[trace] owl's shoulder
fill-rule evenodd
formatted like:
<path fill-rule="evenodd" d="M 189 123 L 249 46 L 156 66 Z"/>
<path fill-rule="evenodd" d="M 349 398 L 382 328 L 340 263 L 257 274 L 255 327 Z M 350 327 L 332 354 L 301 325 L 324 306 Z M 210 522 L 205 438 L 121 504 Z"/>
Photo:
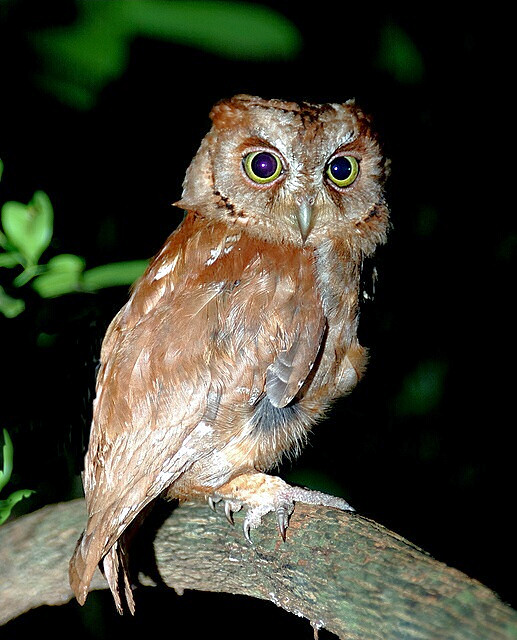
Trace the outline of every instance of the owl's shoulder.
<path fill-rule="evenodd" d="M 154 309 L 165 299 L 179 304 L 182 297 L 213 290 L 216 286 L 227 287 L 236 282 L 251 280 L 272 286 L 281 280 L 312 277 L 314 259 L 312 253 L 291 245 L 261 240 L 249 234 L 243 225 L 226 223 L 215 220 L 208 220 L 190 211 L 181 225 L 168 239 L 161 250 L 151 262 L 146 272 L 135 286 L 125 310 L 117 317 L 121 328 L 127 328 Z"/>
<path fill-rule="evenodd" d="M 114 352 L 147 348 L 158 330 L 169 331 L 173 342 L 183 326 L 191 333 L 205 333 L 208 324 L 217 332 L 219 325 L 228 326 L 227 316 L 239 320 L 248 328 L 265 321 L 263 316 L 273 314 L 281 324 L 304 301 L 311 301 L 314 314 L 321 314 L 314 251 L 279 243 L 262 241 L 248 234 L 245 227 L 205 219 L 194 213 L 188 213 L 180 227 L 171 235 L 139 281 L 135 285 L 128 301 L 111 323 L 104 340 L 101 357 L 103 363 L 113 358 Z"/>

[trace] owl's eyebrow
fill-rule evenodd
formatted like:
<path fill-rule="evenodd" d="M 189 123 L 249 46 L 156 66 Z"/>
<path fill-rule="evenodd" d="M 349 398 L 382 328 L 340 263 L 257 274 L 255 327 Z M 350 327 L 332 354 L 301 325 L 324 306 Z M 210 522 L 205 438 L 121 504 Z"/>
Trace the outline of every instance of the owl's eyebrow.
<path fill-rule="evenodd" d="M 266 140 L 258 136 L 251 136 L 244 139 L 242 143 L 238 147 L 238 151 L 243 152 L 249 150 L 250 147 L 264 147 L 268 148 L 272 150 L 276 150 L 276 147 Z"/>
<path fill-rule="evenodd" d="M 339 143 L 336 148 L 336 152 L 340 150 L 344 147 L 355 141 L 357 137 L 357 132 L 353 130 L 347 133 L 344 137 L 340 139 Z"/>

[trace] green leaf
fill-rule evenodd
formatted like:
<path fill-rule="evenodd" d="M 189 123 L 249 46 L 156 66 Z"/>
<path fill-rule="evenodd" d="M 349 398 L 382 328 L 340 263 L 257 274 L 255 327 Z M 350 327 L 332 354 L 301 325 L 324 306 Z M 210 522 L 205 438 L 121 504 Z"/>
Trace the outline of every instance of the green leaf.
<path fill-rule="evenodd" d="M 5 203 L 1 212 L 1 218 L 4 231 L 9 242 L 16 248 L 29 264 L 37 264 L 42 253 L 48 246 L 52 237 L 53 227 L 53 209 L 48 197 L 43 191 L 37 191 L 28 205 L 13 201 Z"/>
<path fill-rule="evenodd" d="M 148 261 L 144 260 L 132 261 L 113 263 L 93 268 L 84 272 L 83 277 L 83 289 L 90 292 L 109 287 L 116 286 L 129 286 L 138 278 L 143 274 L 148 265 Z"/>
<path fill-rule="evenodd" d="M 119 19 L 124 4 L 117 0 L 109 2 L 85 2 L 78 0 L 77 7 L 78 16 L 76 22 L 69 26 L 49 29 L 31 34 L 31 39 L 41 61 L 42 73 L 36 77 L 36 82 L 44 89 L 52 93 L 61 101 L 83 110 L 93 107 L 100 92 L 108 83 L 121 76 L 129 60 L 129 44 L 126 40 L 125 32 L 127 28 Z"/>
<path fill-rule="evenodd" d="M 78 275 L 72 272 L 49 272 L 39 276 L 33 281 L 32 285 L 35 291 L 43 298 L 53 298 L 80 291 L 81 288 Z"/>
<path fill-rule="evenodd" d="M 6 293 L 4 289 L 0 285 L 0 311 L 5 317 L 9 318 L 13 318 L 17 316 L 25 310 L 25 304 L 23 300 L 13 298 Z"/>
<path fill-rule="evenodd" d="M 53 346 L 56 342 L 57 338 L 57 334 L 51 334 L 44 332 L 40 332 L 37 337 L 36 342 L 37 346 L 41 348 L 48 348 Z"/>
<path fill-rule="evenodd" d="M 41 272 L 41 267 L 37 265 L 28 265 L 13 281 L 13 285 L 16 287 L 20 287 L 26 284 Z"/>
<path fill-rule="evenodd" d="M 124 11 L 127 24 L 144 34 L 193 46 L 226 57 L 244 59 L 289 59 L 294 57 L 301 48 L 301 37 L 295 26 L 284 16 L 275 10 L 259 4 L 240 2 L 222 2 L 218 0 L 177 0 L 173 2 L 166 0 L 155 0 L 145 3 L 124 3 Z"/>
<path fill-rule="evenodd" d="M 51 259 L 47 264 L 47 268 L 53 271 L 58 272 L 78 273 L 82 272 L 85 266 L 85 262 L 84 259 L 74 254 L 59 254 Z"/>
<path fill-rule="evenodd" d="M 4 523 L 10 515 L 13 507 L 24 498 L 28 497 L 35 492 L 32 490 L 22 489 L 14 492 L 5 500 L 0 500 L 0 526 Z"/>
<path fill-rule="evenodd" d="M 402 387 L 395 401 L 395 407 L 398 414 L 405 416 L 421 416 L 427 414 L 437 408 L 440 404 L 442 400 L 445 388 L 445 379 L 447 372 L 447 366 L 445 362 L 438 360 L 429 360 L 420 363 L 414 371 L 407 375 L 403 382 Z"/>
<path fill-rule="evenodd" d="M 396 80 L 402 84 L 415 84 L 422 80 L 424 72 L 424 66 L 423 59 L 415 44 L 407 33 L 399 25 L 389 22 L 382 27 L 380 34 L 379 49 L 377 59 L 377 65 L 392 75 Z"/>
<path fill-rule="evenodd" d="M 3 457 L 3 470 L 0 470 L 0 492 L 9 481 L 11 476 L 13 465 L 13 446 L 12 441 L 6 429 L 4 427 L 3 432 L 4 444 L 2 449 Z"/>
<path fill-rule="evenodd" d="M 141 276 L 148 264 L 146 260 L 131 261 L 107 264 L 83 272 L 85 264 L 83 258 L 70 254 L 62 254 L 50 260 L 47 266 L 47 271 L 34 279 L 32 286 L 41 297 L 48 298 L 56 297 L 78 291 L 92 292 L 102 289 L 115 286 L 130 286 L 137 278 Z"/>
<path fill-rule="evenodd" d="M 149 0 L 143 2 L 128 2 L 124 0 L 112 0 L 108 2 L 93 2 L 89 0 L 76 0 L 77 18 L 73 25 L 43 30 L 29 35 L 40 61 L 42 71 L 35 79 L 43 89 L 52 93 L 61 101 L 80 109 L 88 109 L 94 106 L 98 95 L 105 86 L 123 74 L 129 61 L 131 41 L 139 37 L 152 37 L 196 47 L 221 56 L 245 60 L 286 59 L 293 58 L 301 48 L 301 37 L 297 29 L 285 16 L 268 7 L 246 2 L 227 2 L 215 0 Z"/>
<path fill-rule="evenodd" d="M 0 491 L 6 486 L 10 479 L 12 473 L 13 463 L 13 445 L 7 430 L 3 429 L 4 444 L 2 449 L 3 457 L 3 470 L 0 471 Z M 31 495 L 35 491 L 31 490 L 22 489 L 13 492 L 5 499 L 0 501 L 0 525 L 4 523 L 9 516 L 13 507 L 21 500 Z"/>
<path fill-rule="evenodd" d="M 72 254 L 61 254 L 54 257 L 48 262 L 46 271 L 34 279 L 32 286 L 39 295 L 44 298 L 51 298 L 56 297 L 81 290 L 81 274 L 84 268 L 85 264 L 84 260 L 80 257 Z"/>
<path fill-rule="evenodd" d="M 20 264 L 20 256 L 18 252 L 11 251 L 4 253 L 0 253 L 0 267 L 8 268 L 12 268 Z"/>
<path fill-rule="evenodd" d="M 4 167 L 3 163 L 0 157 L 0 182 L 2 177 Z"/>

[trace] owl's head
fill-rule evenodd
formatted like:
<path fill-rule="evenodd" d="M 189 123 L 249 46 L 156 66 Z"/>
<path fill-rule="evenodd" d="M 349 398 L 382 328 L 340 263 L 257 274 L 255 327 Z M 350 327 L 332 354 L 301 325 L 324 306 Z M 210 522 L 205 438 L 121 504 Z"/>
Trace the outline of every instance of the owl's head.
<path fill-rule="evenodd" d="M 240 95 L 218 102 L 211 111 L 212 128 L 204 139 L 186 174 L 182 198 L 176 205 L 207 217 L 226 220 L 228 224 L 246 226 L 249 233 L 269 241 L 291 243 L 297 245 L 317 245 L 330 237 L 342 238 L 359 247 L 365 253 L 370 253 L 377 243 L 384 240 L 388 221 L 388 212 L 384 199 L 383 188 L 388 166 L 367 117 L 353 102 L 321 105 L 268 100 L 246 95 Z"/>

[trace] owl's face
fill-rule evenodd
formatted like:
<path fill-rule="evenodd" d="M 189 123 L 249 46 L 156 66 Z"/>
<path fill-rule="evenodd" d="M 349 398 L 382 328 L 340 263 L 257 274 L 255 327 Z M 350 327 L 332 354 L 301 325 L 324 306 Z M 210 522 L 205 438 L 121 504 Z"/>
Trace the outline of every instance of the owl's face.
<path fill-rule="evenodd" d="M 354 103 L 317 105 L 268 100 L 243 95 L 218 103 L 212 110 L 213 127 L 203 141 L 187 172 L 182 200 L 177 205 L 206 215 L 247 227 L 249 232 L 265 239 L 302 245 L 317 245 L 329 237 L 364 238 L 364 251 L 383 238 L 387 221 L 387 212 L 383 197 L 386 164 L 366 117 Z"/>

